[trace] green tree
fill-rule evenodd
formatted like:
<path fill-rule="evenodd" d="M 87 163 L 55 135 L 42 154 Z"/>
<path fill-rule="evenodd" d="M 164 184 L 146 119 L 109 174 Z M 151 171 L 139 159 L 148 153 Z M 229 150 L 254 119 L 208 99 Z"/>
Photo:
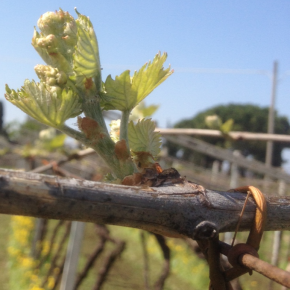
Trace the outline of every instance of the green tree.
<path fill-rule="evenodd" d="M 205 117 L 207 116 L 216 114 L 220 117 L 222 122 L 232 119 L 235 120 L 231 131 L 246 131 L 248 132 L 267 133 L 268 116 L 268 108 L 264 108 L 257 106 L 248 104 L 244 105 L 240 104 L 229 104 L 216 106 L 199 113 L 191 119 L 185 119 L 179 122 L 174 125 L 175 128 L 197 128 L 206 129 Z M 266 142 L 258 141 L 237 140 L 237 141 L 211 137 L 197 137 L 214 145 L 235 150 L 240 150 L 243 155 L 246 156 L 252 155 L 257 160 L 265 162 Z M 183 158 L 194 162 L 199 165 L 210 167 L 214 159 L 208 156 L 205 156 L 199 153 L 184 149 Z M 282 165 L 283 161 L 281 154 L 283 149 L 290 147 L 290 143 L 274 142 L 272 165 L 278 167 Z M 290 126 L 287 117 L 283 116 L 278 116 L 276 111 L 275 118 L 275 134 L 290 134 Z M 177 152 L 182 148 L 175 145 L 176 144 L 169 143 L 169 154 L 175 156 Z"/>

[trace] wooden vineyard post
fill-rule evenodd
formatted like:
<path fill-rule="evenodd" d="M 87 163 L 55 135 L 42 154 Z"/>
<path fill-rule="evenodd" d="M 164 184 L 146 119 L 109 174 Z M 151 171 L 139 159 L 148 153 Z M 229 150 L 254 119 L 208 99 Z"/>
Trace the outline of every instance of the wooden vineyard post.
<path fill-rule="evenodd" d="M 239 178 L 238 164 L 236 162 L 232 162 L 231 165 L 231 171 L 230 184 L 230 188 L 237 188 L 238 186 L 238 176 Z M 236 149 L 233 153 L 233 156 L 237 157 L 241 156 L 240 152 L 237 150 Z"/>
<path fill-rule="evenodd" d="M 211 184 L 215 184 L 216 183 L 218 179 L 218 175 L 219 171 L 220 163 L 218 160 L 215 160 L 212 165 L 211 183 Z"/>
<path fill-rule="evenodd" d="M 231 165 L 231 172 L 229 188 L 231 189 L 239 187 L 238 186 L 238 176 L 239 178 L 238 165 L 237 166 L 236 162 L 232 162 Z M 226 232 L 224 236 L 224 242 L 228 244 L 232 244 L 231 243 L 233 236 L 233 232 Z M 237 150 L 236 149 L 233 153 L 233 155 L 238 157 L 240 156 L 240 152 Z"/>
<path fill-rule="evenodd" d="M 272 254 L 271 263 L 272 265 L 277 266 L 278 264 L 279 253 L 281 242 L 282 232 L 280 231 L 274 231 L 274 237 Z M 284 181 L 283 180 L 279 180 L 279 184 L 278 191 L 279 196 L 284 196 L 286 192 L 286 185 Z"/>
<path fill-rule="evenodd" d="M 72 223 L 72 224 L 67 251 L 66 258 L 64 266 L 64 272 L 62 278 L 60 289 L 61 290 L 73 290 L 75 285 L 76 276 L 79 257 L 84 230 L 85 224 L 84 222 L 78 222 L 76 221 Z"/>
<path fill-rule="evenodd" d="M 279 259 L 279 255 L 281 243 L 282 235 L 282 231 L 274 231 L 273 238 L 273 246 L 272 251 L 271 264 L 274 266 L 278 266 Z M 279 180 L 278 195 L 280 196 L 284 196 L 286 193 L 286 185 L 284 180 Z M 272 289 L 273 284 L 273 280 L 269 280 L 269 288 L 267 289 Z"/>

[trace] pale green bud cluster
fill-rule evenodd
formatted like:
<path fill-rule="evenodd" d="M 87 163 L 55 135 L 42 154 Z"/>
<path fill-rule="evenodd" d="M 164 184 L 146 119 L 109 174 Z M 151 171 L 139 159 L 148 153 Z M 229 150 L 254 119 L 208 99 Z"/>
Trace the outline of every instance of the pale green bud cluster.
<path fill-rule="evenodd" d="M 47 35 L 52 34 L 59 37 L 75 35 L 76 33 L 76 26 L 74 18 L 67 12 L 66 12 L 61 9 L 59 11 L 51 12 L 47 12 L 42 15 L 39 19 L 37 23 L 38 26 L 41 31 L 44 35 Z"/>
<path fill-rule="evenodd" d="M 47 141 L 51 140 L 56 136 L 56 132 L 58 132 L 53 128 L 49 128 L 47 129 L 41 130 L 39 133 L 39 139 L 42 141 Z"/>
<path fill-rule="evenodd" d="M 220 118 L 218 117 L 220 116 L 214 115 L 210 115 L 205 118 L 205 122 L 207 126 L 211 129 L 214 129 L 219 130 L 222 124 L 222 122 Z"/>
<path fill-rule="evenodd" d="M 59 85 L 57 86 L 62 86 L 66 84 L 68 79 L 66 73 L 63 72 L 58 70 L 57 68 L 53 68 L 52 66 L 40 65 L 36 65 L 34 69 L 36 73 L 40 80 L 44 82 L 48 85 L 50 86 L 54 86 Z"/>
<path fill-rule="evenodd" d="M 37 51 L 46 63 L 52 66 L 64 71 L 69 74 L 71 74 L 73 65 L 72 63 L 73 55 L 77 41 L 77 25 L 73 17 L 68 13 L 61 10 L 54 12 L 48 12 L 42 15 L 38 21 L 38 26 L 40 30 L 40 34 L 35 28 L 32 43 L 32 44 Z"/>

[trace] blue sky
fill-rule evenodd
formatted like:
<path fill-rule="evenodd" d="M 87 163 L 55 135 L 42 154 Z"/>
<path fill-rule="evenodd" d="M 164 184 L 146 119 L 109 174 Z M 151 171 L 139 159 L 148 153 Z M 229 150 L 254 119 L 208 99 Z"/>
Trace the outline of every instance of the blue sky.
<path fill-rule="evenodd" d="M 236 103 L 251 103 L 262 106 L 270 105 L 271 83 L 271 74 L 274 60 L 279 61 L 279 80 L 276 105 L 279 114 L 285 115 L 290 119 L 290 105 L 288 100 L 290 96 L 290 61 L 290 1 L 282 0 L 273 1 L 263 0 L 249 1 L 217 0 L 189 1 L 157 0 L 139 1 L 127 0 L 85 1 L 9 1 L 1 0 L 0 33 L 1 38 L 0 53 L 0 99 L 4 100 L 4 86 L 7 82 L 12 89 L 20 88 L 25 78 L 37 79 L 33 69 L 35 65 L 43 62 L 30 44 L 34 28 L 40 15 L 48 11 L 58 10 L 59 7 L 75 16 L 73 8 L 77 7 L 80 13 L 90 16 L 98 37 L 103 75 L 103 80 L 110 73 L 113 77 L 126 69 L 137 70 L 159 51 L 169 53 L 166 67 L 170 63 L 175 72 L 172 76 L 153 92 L 146 100 L 148 104 L 160 104 L 160 109 L 154 116 L 161 128 L 185 118 L 190 118 L 200 111 L 219 104 Z M 26 117 L 21 111 L 5 101 L 5 122 L 17 119 L 21 121 Z M 250 70 L 254 74 L 199 73 L 198 68 L 223 70 L 227 69 Z M 255 74 L 261 71 L 269 74 Z"/>

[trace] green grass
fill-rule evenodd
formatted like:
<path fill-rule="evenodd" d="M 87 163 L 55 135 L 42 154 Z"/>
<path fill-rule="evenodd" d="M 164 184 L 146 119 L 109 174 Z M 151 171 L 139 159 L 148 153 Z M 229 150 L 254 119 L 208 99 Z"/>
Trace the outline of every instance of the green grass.
<path fill-rule="evenodd" d="M 107 280 L 103 288 L 104 290 L 123 289 L 144 289 L 144 264 L 140 238 L 140 230 L 113 226 L 109 227 L 112 236 L 117 239 L 126 240 L 126 247 L 120 258 L 117 260 L 109 273 Z M 205 262 L 199 259 L 186 245 L 183 240 L 175 239 L 167 239 L 167 242 L 171 249 L 171 272 L 170 276 L 166 281 L 164 289 L 169 290 L 191 289 L 196 290 L 208 288 L 208 268 Z M 0 265 L 1 269 L 0 280 L 1 290 L 19 290 L 9 288 L 8 256 L 7 249 L 8 240 L 10 229 L 10 216 L 6 215 L 0 215 L 0 233 L 1 237 L 0 244 Z M 151 287 L 159 276 L 162 266 L 162 254 L 157 243 L 153 235 L 146 233 L 149 258 L 149 278 Z M 87 259 L 98 244 L 99 241 L 96 233 L 94 224 L 88 223 L 85 229 L 85 237 L 82 244 L 81 256 L 79 263 L 79 270 L 82 269 Z M 107 243 L 104 251 L 97 262 L 91 270 L 87 278 L 81 286 L 80 290 L 92 289 L 98 273 L 104 259 L 115 246 L 111 243 Z M 245 275 L 241 278 L 242 285 L 244 290 L 257 289 L 268 289 L 269 280 L 258 273 L 253 273 L 253 276 Z M 259 252 L 261 259 L 269 262 L 271 257 L 273 237 L 273 232 L 266 232 Z M 289 239 L 285 232 L 282 244 L 279 267 L 284 268 L 286 265 L 286 258 L 287 246 Z M 238 240 L 241 242 L 246 241 L 247 233 L 238 233 Z M 56 222 L 50 221 L 49 231 L 48 236 Z M 273 283 L 272 290 L 280 289 L 279 284 Z M 10 277 L 16 277 L 15 273 Z"/>
<path fill-rule="evenodd" d="M 9 281 L 8 262 L 7 241 L 8 239 L 10 227 L 10 216 L 1 214 L 0 217 L 0 267 L 1 271 L 0 276 L 0 281 L 1 289 L 4 290 L 10 290 L 9 287 Z"/>

